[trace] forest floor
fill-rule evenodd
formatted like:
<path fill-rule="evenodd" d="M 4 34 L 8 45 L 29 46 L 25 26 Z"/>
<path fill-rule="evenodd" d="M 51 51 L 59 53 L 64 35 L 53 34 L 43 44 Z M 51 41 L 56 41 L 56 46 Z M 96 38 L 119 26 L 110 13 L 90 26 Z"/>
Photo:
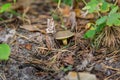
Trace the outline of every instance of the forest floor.
<path fill-rule="evenodd" d="M 90 21 L 89 19 L 79 18 L 77 20 L 77 29 L 73 32 L 75 33 L 73 37 L 72 37 L 68 40 L 68 44 L 67 46 L 63 46 L 62 42 L 55 39 L 54 34 L 50 34 L 41 32 L 42 31 L 46 31 L 47 27 L 47 20 L 51 18 L 52 18 L 51 11 L 56 9 L 57 5 L 56 3 L 53 3 L 46 0 L 45 1 L 41 0 L 35 0 L 30 6 L 29 10 L 26 14 L 24 21 L 21 17 L 15 16 L 11 18 L 8 18 L 7 14 L 2 15 L 0 16 L 6 20 L 0 21 L 0 42 L 3 43 L 7 43 L 10 45 L 11 49 L 11 53 L 10 57 L 8 61 L 1 61 L 0 64 L 0 80 L 65 80 L 64 77 L 69 74 L 68 73 L 72 71 L 77 72 L 88 72 L 95 75 L 98 79 L 99 80 L 120 80 L 120 58 L 119 60 L 120 54 L 120 50 L 110 51 L 106 48 L 105 47 L 101 47 L 97 50 L 92 47 L 90 41 L 83 38 L 83 34 L 86 32 L 85 25 Z M 61 25 L 60 21 L 54 21 L 55 25 L 56 27 L 57 25 L 56 31 L 60 31 L 60 25 Z M 30 29 L 30 27 L 34 27 L 37 26 L 41 31 L 34 29 Z M 70 27 L 66 27 L 69 29 L 70 31 Z"/>

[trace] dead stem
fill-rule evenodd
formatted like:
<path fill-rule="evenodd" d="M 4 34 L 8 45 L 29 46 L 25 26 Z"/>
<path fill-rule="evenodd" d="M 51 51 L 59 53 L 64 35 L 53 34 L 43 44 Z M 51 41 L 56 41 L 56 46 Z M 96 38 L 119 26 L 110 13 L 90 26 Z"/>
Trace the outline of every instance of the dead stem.
<path fill-rule="evenodd" d="M 112 77 L 118 74 L 119 73 L 116 73 L 112 75 L 104 79 L 104 80 L 108 80 Z"/>
<path fill-rule="evenodd" d="M 112 66 L 108 66 L 104 64 L 102 64 L 104 67 L 105 68 L 117 71 L 120 73 L 120 69 L 118 68 L 113 68 Z"/>

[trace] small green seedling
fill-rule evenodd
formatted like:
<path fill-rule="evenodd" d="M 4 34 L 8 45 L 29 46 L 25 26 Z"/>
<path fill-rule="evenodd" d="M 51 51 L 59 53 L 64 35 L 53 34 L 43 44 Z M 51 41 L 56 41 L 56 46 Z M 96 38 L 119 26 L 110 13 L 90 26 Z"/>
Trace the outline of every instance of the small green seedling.
<path fill-rule="evenodd" d="M 5 44 L 0 44 L 0 60 L 8 60 L 10 55 L 11 50 L 10 49 L 9 45 Z"/>
<path fill-rule="evenodd" d="M 12 9 L 12 4 L 11 3 L 7 3 L 0 6 L 0 14 L 2 14 L 6 12 L 8 12 L 12 14 L 17 15 L 17 16 L 20 15 L 20 14 L 13 10 Z"/>
<path fill-rule="evenodd" d="M 11 5 L 12 7 L 11 3 L 7 3 L 3 5 L 0 7 L 0 13 L 3 13 L 11 10 Z"/>
<path fill-rule="evenodd" d="M 69 65 L 69 66 L 65 68 L 66 67 L 61 67 L 60 69 L 65 72 L 72 70 L 72 65 Z"/>

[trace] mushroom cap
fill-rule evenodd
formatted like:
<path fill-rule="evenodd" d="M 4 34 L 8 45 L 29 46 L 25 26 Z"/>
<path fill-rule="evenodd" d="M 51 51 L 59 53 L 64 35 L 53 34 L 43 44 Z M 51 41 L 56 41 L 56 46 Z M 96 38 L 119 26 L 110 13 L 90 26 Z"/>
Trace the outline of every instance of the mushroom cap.
<path fill-rule="evenodd" d="M 74 33 L 68 30 L 64 31 L 60 31 L 55 34 L 55 38 L 58 40 L 60 40 L 68 38 L 73 36 L 74 34 Z"/>

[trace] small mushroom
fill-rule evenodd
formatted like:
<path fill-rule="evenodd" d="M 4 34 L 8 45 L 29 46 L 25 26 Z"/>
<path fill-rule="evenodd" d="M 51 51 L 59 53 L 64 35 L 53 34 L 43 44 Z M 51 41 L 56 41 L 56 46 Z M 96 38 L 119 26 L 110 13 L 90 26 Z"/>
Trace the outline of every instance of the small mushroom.
<path fill-rule="evenodd" d="M 73 36 L 75 34 L 68 30 L 65 31 L 60 31 L 55 34 L 55 39 L 60 40 L 62 40 L 63 44 L 66 45 L 68 44 L 67 39 Z"/>

